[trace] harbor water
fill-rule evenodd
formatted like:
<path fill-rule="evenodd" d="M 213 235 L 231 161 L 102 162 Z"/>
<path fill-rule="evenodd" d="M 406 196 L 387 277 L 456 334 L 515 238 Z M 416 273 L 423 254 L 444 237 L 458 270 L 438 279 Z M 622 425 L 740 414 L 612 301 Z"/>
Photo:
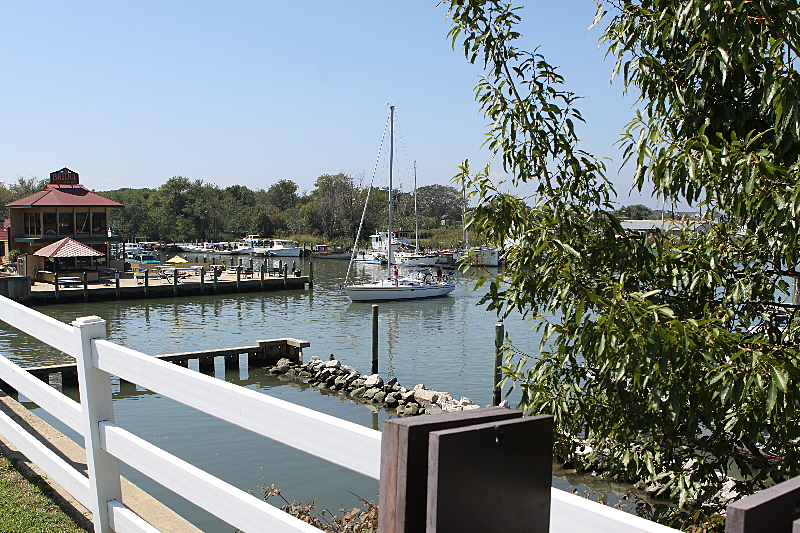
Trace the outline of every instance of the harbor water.
<path fill-rule="evenodd" d="M 371 367 L 372 303 L 351 303 L 342 288 L 348 262 L 319 258 L 314 261 L 314 288 L 304 290 L 44 306 L 35 309 L 68 324 L 78 316 L 96 315 L 106 320 L 108 340 L 150 355 L 250 345 L 258 340 L 291 337 L 311 342 L 303 357 L 335 358 L 368 374 Z M 378 482 L 198 412 L 159 395 L 128 384 L 114 385 L 116 423 L 184 460 L 246 491 L 275 484 L 288 500 L 315 501 L 320 508 L 338 509 L 357 505 L 357 496 L 370 500 L 377 498 Z M 477 305 L 484 291 L 472 291 L 476 280 L 488 271 L 476 269 L 468 273 L 453 273 L 458 287 L 450 296 L 425 300 L 379 302 L 379 372 L 385 379 L 394 377 L 408 389 L 419 383 L 433 389 L 449 392 L 455 399 L 465 395 L 481 406 L 491 403 L 496 315 Z M 299 383 L 270 376 L 262 369 L 226 370 L 218 360 L 215 377 L 378 430 L 387 413 Z M 0 328 L 0 353 L 24 367 L 71 362 L 63 354 L 3 324 Z M 229 532 L 233 529 L 123 464 L 123 474 L 206 532 Z M 517 315 L 505 320 L 505 329 L 517 349 L 533 355 L 538 351 L 540 336 L 530 328 L 533 324 Z M 357 281 L 366 281 L 386 275 L 386 268 L 378 265 L 356 265 L 353 272 Z M 36 413 L 83 445 L 76 435 L 38 408 Z M 554 485 L 567 489 L 571 482 L 563 477 L 554 479 Z M 601 499 L 617 500 L 613 493 L 600 487 Z M 301 269 L 308 271 L 308 260 L 302 260 Z M 65 390 L 66 394 L 77 395 L 76 390 Z M 188 367 L 198 369 L 196 360 Z"/>

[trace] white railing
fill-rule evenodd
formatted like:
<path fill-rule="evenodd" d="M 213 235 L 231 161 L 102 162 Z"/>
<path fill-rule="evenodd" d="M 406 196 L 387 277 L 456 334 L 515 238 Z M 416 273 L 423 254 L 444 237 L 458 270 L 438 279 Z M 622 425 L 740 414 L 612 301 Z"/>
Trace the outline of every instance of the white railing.
<path fill-rule="evenodd" d="M 97 317 L 80 317 L 69 326 L 0 296 L 0 319 L 77 359 L 81 404 L 75 402 L 0 356 L 0 379 L 84 437 L 89 478 L 83 475 L 25 431 L 9 417 L 0 411 L 0 433 L 92 513 L 97 533 L 157 533 L 156 529 L 121 503 L 119 460 L 244 532 L 320 532 L 313 527 L 145 441 L 114 424 L 110 378 L 111 374 L 201 411 L 375 479 L 380 477 L 381 436 L 380 432 L 247 389 L 163 361 L 105 340 L 105 321 Z M 674 533 L 674 530 L 555 489 L 552 490 L 551 533 Z"/>

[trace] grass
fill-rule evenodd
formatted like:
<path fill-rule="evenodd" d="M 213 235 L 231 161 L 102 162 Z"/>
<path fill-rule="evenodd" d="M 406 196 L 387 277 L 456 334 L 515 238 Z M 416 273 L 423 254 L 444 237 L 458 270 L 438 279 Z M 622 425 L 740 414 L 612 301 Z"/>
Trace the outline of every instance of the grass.
<path fill-rule="evenodd" d="M 12 462 L 5 458 L 0 457 L 0 533 L 87 533 L 75 521 L 50 499 L 51 489 L 40 477 L 31 481 L 24 478 L 17 470 Z"/>

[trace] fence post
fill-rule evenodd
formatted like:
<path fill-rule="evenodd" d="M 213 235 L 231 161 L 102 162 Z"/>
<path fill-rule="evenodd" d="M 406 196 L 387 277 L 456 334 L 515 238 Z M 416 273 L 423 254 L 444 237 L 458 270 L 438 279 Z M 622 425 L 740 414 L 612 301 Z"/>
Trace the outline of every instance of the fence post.
<path fill-rule="evenodd" d="M 470 531 L 495 531 L 500 523 L 504 533 L 547 533 L 549 528 L 550 490 L 552 461 L 553 416 L 523 417 L 522 412 L 496 407 L 458 412 L 384 420 L 382 426 L 379 504 L 380 508 L 379 533 L 415 533 L 423 531 L 442 533 Z M 481 505 L 474 505 L 476 489 L 480 493 Z"/>
<path fill-rule="evenodd" d="M 98 533 L 110 533 L 108 502 L 112 500 L 121 501 L 120 477 L 118 460 L 103 449 L 100 434 L 99 423 L 105 421 L 114 423 L 110 375 L 94 366 L 94 361 L 92 340 L 106 338 L 106 321 L 97 316 L 79 317 L 72 323 L 78 347 L 77 358 L 78 382 L 84 421 L 84 437 L 90 488 L 93 498 L 91 511 L 93 515 L 94 531 Z"/>

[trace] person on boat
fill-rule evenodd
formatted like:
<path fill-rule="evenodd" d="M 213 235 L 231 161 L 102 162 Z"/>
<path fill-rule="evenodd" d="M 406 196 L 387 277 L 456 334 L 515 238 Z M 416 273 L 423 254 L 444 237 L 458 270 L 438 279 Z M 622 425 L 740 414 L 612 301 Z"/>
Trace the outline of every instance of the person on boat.
<path fill-rule="evenodd" d="M 392 271 L 392 275 L 394 282 L 397 287 L 398 284 L 398 270 L 396 265 L 394 265 Z"/>
<path fill-rule="evenodd" d="M 441 281 L 442 279 L 442 272 L 441 268 L 437 267 L 436 278 L 437 276 L 437 281 Z"/>

